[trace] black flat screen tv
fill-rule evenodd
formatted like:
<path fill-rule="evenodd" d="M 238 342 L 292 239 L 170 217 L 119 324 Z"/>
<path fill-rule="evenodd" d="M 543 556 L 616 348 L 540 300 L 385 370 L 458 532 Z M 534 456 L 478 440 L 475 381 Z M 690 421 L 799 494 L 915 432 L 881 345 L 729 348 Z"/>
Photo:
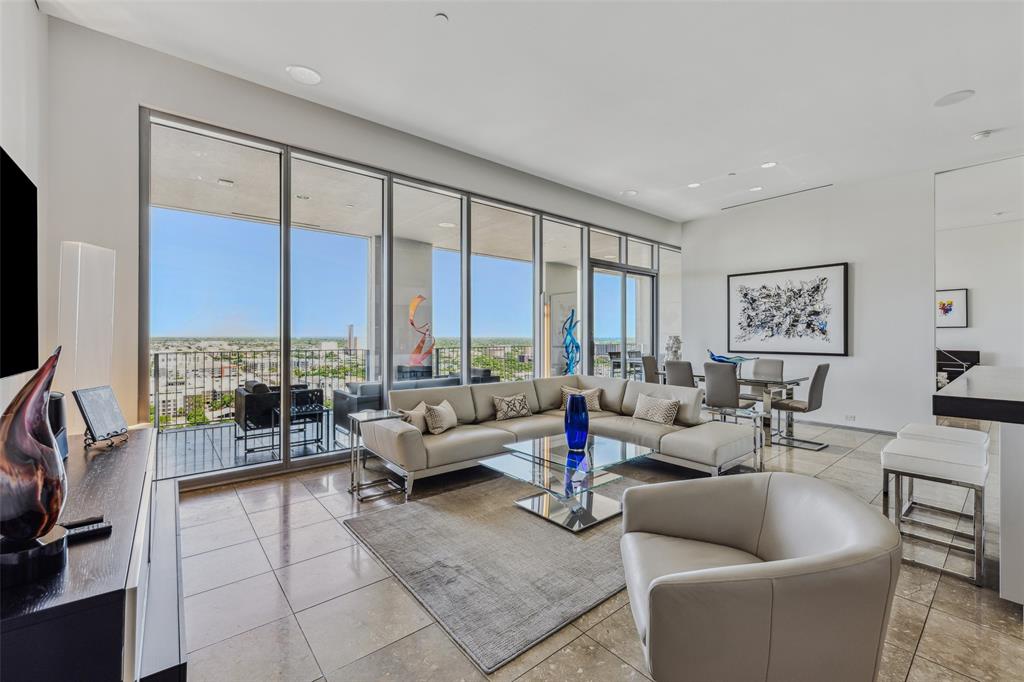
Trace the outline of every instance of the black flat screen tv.
<path fill-rule="evenodd" d="M 0 242 L 0 378 L 36 369 L 38 365 L 38 299 L 37 188 L 5 150 L 0 149 Z"/>

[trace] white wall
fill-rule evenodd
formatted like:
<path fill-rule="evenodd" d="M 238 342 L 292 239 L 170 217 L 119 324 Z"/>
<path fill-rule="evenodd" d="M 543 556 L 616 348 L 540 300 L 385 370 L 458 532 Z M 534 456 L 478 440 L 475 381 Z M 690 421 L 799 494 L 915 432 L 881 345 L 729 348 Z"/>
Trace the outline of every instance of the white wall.
<path fill-rule="evenodd" d="M 934 221 L 932 172 L 922 172 L 874 181 L 818 190 L 735 209 L 683 224 L 683 357 L 702 368 L 708 346 L 717 352 L 726 351 L 726 278 L 727 274 L 849 261 L 850 357 L 775 356 L 785 359 L 786 374 L 810 375 L 818 362 L 831 363 L 822 409 L 808 416 L 807 420 L 894 431 L 910 420 L 929 421 L 931 395 L 934 389 L 933 341 Z M 806 388 L 797 391 L 797 397 L 804 397 Z"/>
<path fill-rule="evenodd" d="M 0 0 L 0 144 L 37 187 L 39 247 L 42 261 L 44 249 L 56 256 L 58 247 L 47 239 L 46 135 L 44 131 L 47 111 L 47 17 L 37 10 L 32 0 Z M 32 374 L 25 373 L 0 379 L 0 411 L 5 407 Z M 41 264 L 39 276 L 39 303 L 49 300 L 48 276 Z M 5 328 L 13 325 L 17 318 L 17 311 L 3 310 Z M 45 334 L 40 333 L 40 361 L 51 349 Z M 40 313 L 40 326 L 44 328 L 44 317 Z"/>
<path fill-rule="evenodd" d="M 112 248 L 118 251 L 113 388 L 130 419 L 134 412 L 137 391 L 138 267 L 138 106 L 143 105 L 236 130 L 489 195 L 580 220 L 600 224 L 671 243 L 678 242 L 679 224 L 573 190 L 463 153 L 126 42 L 50 18 L 50 177 L 52 192 L 50 245 L 63 240 L 78 240 Z M 54 339 L 56 301 L 46 298 L 44 338 Z M 44 273 L 53 278 L 58 265 L 52 260 L 44 264 Z"/>
<path fill-rule="evenodd" d="M 969 328 L 943 328 L 935 330 L 937 347 L 949 350 L 980 350 L 982 365 L 1024 366 L 1024 221 L 1017 221 L 937 231 L 936 236 L 936 289 L 968 288 Z"/>

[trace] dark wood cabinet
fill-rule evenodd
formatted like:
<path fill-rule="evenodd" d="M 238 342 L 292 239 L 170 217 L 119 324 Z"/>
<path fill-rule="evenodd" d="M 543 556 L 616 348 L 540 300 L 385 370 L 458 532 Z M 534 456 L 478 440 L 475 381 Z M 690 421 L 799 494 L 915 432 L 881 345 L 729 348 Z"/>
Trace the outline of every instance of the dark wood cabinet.
<path fill-rule="evenodd" d="M 31 584 L 1 590 L 0 599 L 0 678 L 7 680 L 84 680 L 185 679 L 180 558 L 177 535 L 177 489 L 175 481 L 154 481 L 156 437 L 152 428 L 130 430 L 128 441 L 118 447 L 85 449 L 80 437 L 71 443 L 67 462 L 68 500 L 61 518 L 65 522 L 101 515 L 112 524 L 112 534 L 69 546 L 67 567 L 61 573 Z"/>

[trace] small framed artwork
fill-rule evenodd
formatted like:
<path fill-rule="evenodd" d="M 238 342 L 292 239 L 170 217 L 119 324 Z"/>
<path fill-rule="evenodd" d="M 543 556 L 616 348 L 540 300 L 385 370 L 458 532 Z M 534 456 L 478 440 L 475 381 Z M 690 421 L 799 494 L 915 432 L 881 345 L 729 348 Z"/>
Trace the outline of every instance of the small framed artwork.
<path fill-rule="evenodd" d="M 847 302 L 848 262 L 823 265 L 729 275 L 727 279 L 728 295 L 728 351 L 736 353 L 827 355 L 848 356 L 848 311 Z"/>
<path fill-rule="evenodd" d="M 968 306 L 968 289 L 945 289 L 936 291 L 935 306 L 936 328 L 965 328 L 969 327 Z"/>

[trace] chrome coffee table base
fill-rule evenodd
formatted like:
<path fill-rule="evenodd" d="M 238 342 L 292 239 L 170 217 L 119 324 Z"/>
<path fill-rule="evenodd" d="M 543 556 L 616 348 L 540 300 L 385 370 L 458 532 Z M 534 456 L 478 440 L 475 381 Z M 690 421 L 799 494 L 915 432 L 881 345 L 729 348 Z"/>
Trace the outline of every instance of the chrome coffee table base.
<path fill-rule="evenodd" d="M 621 514 L 622 508 L 620 501 L 589 491 L 585 491 L 569 498 L 561 498 L 547 492 L 536 494 L 516 500 L 516 505 L 542 518 L 574 533 L 579 532 Z"/>

